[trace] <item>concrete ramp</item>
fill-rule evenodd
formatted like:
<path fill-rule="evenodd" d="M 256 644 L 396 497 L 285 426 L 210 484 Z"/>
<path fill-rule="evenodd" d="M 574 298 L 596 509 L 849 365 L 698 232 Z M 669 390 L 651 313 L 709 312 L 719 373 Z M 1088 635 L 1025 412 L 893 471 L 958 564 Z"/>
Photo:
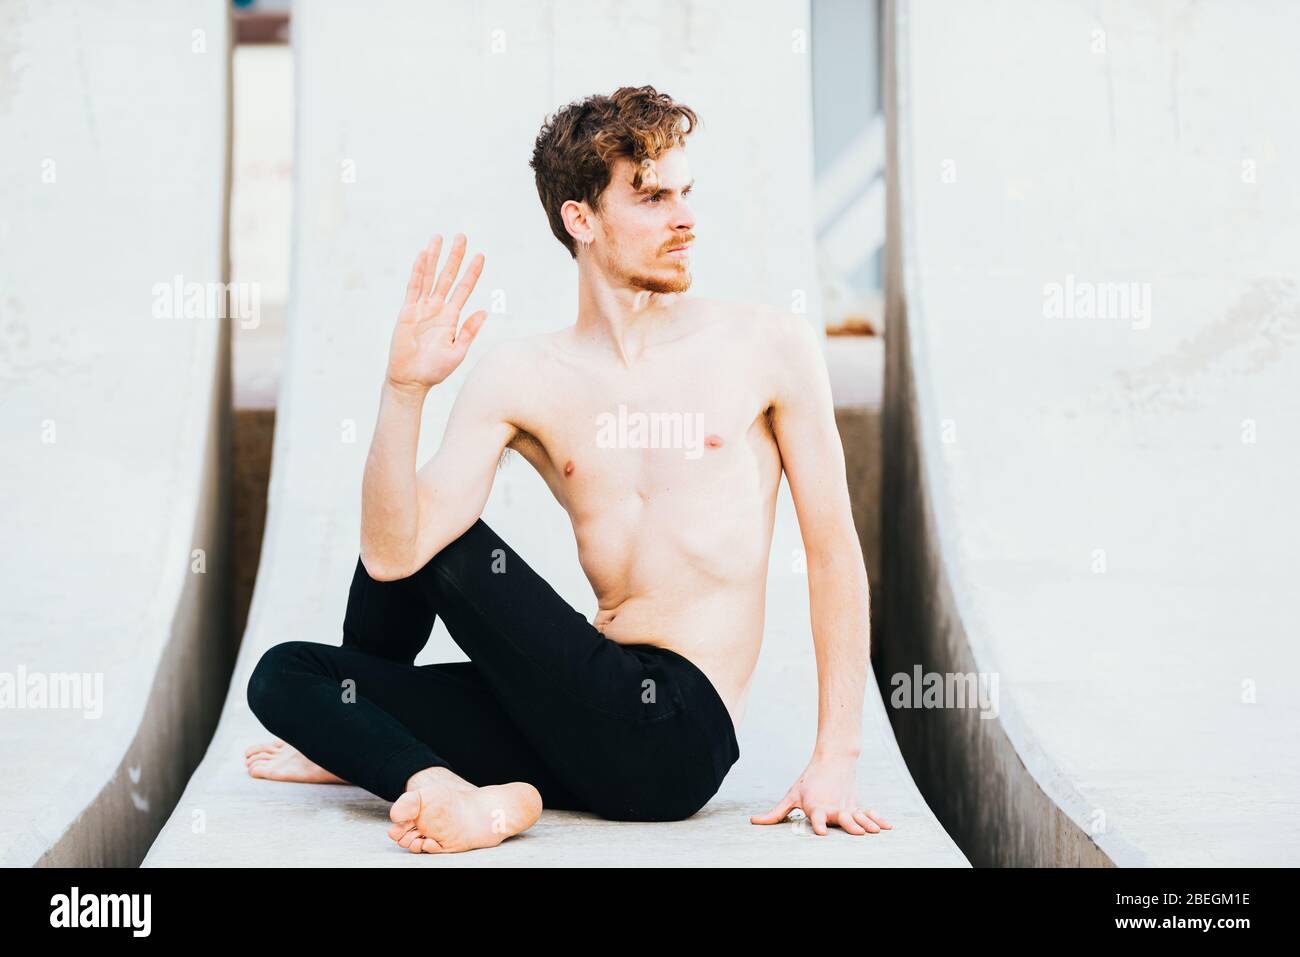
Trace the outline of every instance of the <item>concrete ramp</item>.
<path fill-rule="evenodd" d="M 275 783 L 247 777 L 242 752 L 268 735 L 246 707 L 246 679 L 266 647 L 292 638 L 338 643 L 359 542 L 360 481 L 376 415 L 388 344 L 412 256 L 434 232 L 466 232 L 488 263 L 467 313 L 484 306 L 492 313 L 467 362 L 477 361 L 495 339 L 568 326 L 576 316 L 575 266 L 548 229 L 527 161 L 543 118 L 568 100 L 630 84 L 652 83 L 699 110 L 705 125 L 689 144 L 699 190 L 699 294 L 789 307 L 808 296 L 808 320 L 818 323 L 809 208 L 809 54 L 791 45 L 808 32 L 806 3 L 689 2 L 664 12 L 594 2 L 390 3 L 359 6 L 300 4 L 293 13 L 298 112 L 295 247 L 287 351 L 279 403 L 265 543 L 248 628 L 218 734 L 175 813 L 148 856 L 147 865 L 328 865 L 485 866 L 512 864 L 966 864 L 931 816 L 906 773 L 874 688 L 868 688 L 861 778 L 864 794 L 897 828 L 884 835 L 853 837 L 837 830 L 823 839 L 794 826 L 758 827 L 747 818 L 776 802 L 805 766 L 816 735 L 816 689 L 805 576 L 793 571 L 799 539 L 787 490 L 783 494 L 773 557 L 767 641 L 741 738 L 742 757 L 714 801 L 689 821 L 660 824 L 613 823 L 592 815 L 547 810 L 533 829 L 486 853 L 414 856 L 389 840 L 388 803 L 356 787 Z M 499 472 L 484 517 L 581 612 L 594 614 L 596 600 L 579 566 L 570 520 L 524 460 L 512 457 Z M 434 454 L 465 368 L 434 391 L 425 409 L 419 462 Z M 418 663 L 466 659 L 439 622 Z"/>
<path fill-rule="evenodd" d="M 234 654 L 228 636 L 228 325 L 207 307 L 223 290 L 227 176 L 228 10 L 223 0 L 165 3 L 31 4 L 2 0 L 0 8 L 0 425 L 4 467 L 0 471 L 0 606 L 0 863 L 9 866 L 134 866 L 140 862 L 197 764 L 215 724 Z M 200 290 L 187 310 L 189 284 Z"/>
<path fill-rule="evenodd" d="M 1289 4 L 1023 2 L 894 4 L 890 31 L 890 237 L 884 548 L 888 564 L 881 673 L 974 672 L 998 677 L 998 715 L 968 709 L 890 709 L 904 754 L 943 823 L 976 865 L 1292 865 L 1300 862 L 1300 703 L 1289 683 L 1300 665 L 1293 608 L 1300 436 L 1300 215 L 1297 10 Z"/>

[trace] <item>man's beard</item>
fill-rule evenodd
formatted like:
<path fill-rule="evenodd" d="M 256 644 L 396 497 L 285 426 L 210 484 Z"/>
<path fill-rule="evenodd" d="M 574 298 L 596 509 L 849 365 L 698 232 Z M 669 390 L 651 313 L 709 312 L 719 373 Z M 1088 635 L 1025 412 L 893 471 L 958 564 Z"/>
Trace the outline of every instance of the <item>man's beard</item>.
<path fill-rule="evenodd" d="M 674 274 L 670 277 L 632 272 L 622 268 L 620 260 L 623 249 L 615 242 L 612 249 L 612 259 L 616 272 L 626 283 L 634 288 L 660 294 L 673 294 L 685 292 L 690 286 L 693 278 L 689 268 L 674 269 Z"/>
<path fill-rule="evenodd" d="M 690 286 L 692 282 L 692 277 L 689 270 L 682 270 L 671 278 L 665 278 L 647 275 L 633 275 L 628 277 L 628 282 L 636 288 L 660 294 L 684 293 Z"/>
<path fill-rule="evenodd" d="M 623 276 L 627 283 L 635 288 L 659 294 L 671 294 L 685 292 L 690 286 L 693 278 L 689 268 L 674 269 L 672 277 L 665 277 L 660 275 L 623 272 Z"/>

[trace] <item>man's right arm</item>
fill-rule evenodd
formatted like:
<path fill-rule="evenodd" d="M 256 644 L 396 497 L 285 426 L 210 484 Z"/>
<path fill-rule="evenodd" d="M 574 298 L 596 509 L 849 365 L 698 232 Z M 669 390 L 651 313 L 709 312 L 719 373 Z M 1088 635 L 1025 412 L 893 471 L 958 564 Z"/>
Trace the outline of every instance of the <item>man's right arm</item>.
<path fill-rule="evenodd" d="M 386 381 L 381 399 L 379 421 L 367 460 L 363 483 L 361 560 L 370 576 L 378 581 L 408 577 L 475 523 L 487 502 L 502 452 L 518 433 L 505 403 L 510 393 L 509 350 L 503 344 L 485 353 L 469 374 L 455 400 L 439 448 L 418 472 L 414 469 L 421 413 L 427 392 L 405 390 Z"/>
<path fill-rule="evenodd" d="M 483 270 L 483 254 L 474 256 L 457 286 L 452 289 L 467 247 L 467 237 L 458 233 L 440 275 L 437 269 L 443 241 L 440 233 L 416 257 L 392 337 L 378 420 L 366 463 L 362 488 L 361 562 L 376 581 L 406 578 L 474 523 L 486 502 L 499 455 L 516 432 L 503 408 L 507 393 L 493 372 L 501 363 L 489 360 L 490 353 L 473 369 L 455 402 L 439 452 L 417 475 L 415 467 L 422 407 L 430 389 L 437 387 L 460 365 L 488 314 L 481 309 L 459 325 L 459 314 Z"/>

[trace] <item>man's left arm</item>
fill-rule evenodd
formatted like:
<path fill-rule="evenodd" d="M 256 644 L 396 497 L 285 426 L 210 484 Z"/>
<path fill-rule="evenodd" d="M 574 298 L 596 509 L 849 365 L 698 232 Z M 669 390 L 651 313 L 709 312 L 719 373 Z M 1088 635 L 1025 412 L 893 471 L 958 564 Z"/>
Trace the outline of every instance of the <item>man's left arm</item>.
<path fill-rule="evenodd" d="M 806 769 L 780 802 L 767 813 L 750 818 L 752 823 L 778 823 L 796 806 L 801 808 L 818 834 L 825 834 L 828 823 L 857 835 L 891 827 L 871 810 L 857 804 L 856 767 L 860 751 L 862 708 L 870 646 L 870 605 L 867 572 L 852 515 L 842 446 L 835 419 L 830 382 L 819 337 L 808 322 L 796 314 L 779 313 L 765 319 L 770 335 L 765 351 L 772 384 L 772 425 L 796 511 L 806 556 L 812 629 L 819 685 L 818 724 L 814 752 Z"/>

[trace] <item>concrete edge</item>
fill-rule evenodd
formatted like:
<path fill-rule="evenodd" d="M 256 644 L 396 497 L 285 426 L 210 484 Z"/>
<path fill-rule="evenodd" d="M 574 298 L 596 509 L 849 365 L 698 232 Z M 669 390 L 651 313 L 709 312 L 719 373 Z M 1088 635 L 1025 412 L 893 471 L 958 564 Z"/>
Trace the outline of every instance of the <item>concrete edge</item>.
<path fill-rule="evenodd" d="M 146 694 L 140 695 L 138 718 L 128 724 L 136 730 L 122 749 L 97 760 L 90 756 L 78 776 L 50 802 L 44 815 L 0 862 L 3 866 L 80 867 L 136 867 L 171 814 L 212 735 L 233 659 L 229 625 L 232 407 L 231 402 L 231 332 L 228 321 L 219 318 L 195 335 L 190 361 L 195 387 L 186 395 L 189 431 L 204 438 L 193 444 L 193 457 L 186 469 L 192 480 L 179 486 L 194 493 L 173 500 L 167 515 L 170 553 L 180 556 L 202 547 L 208 559 L 204 574 L 191 573 L 189 561 L 172 565 L 158 585 L 159 596 L 145 625 L 165 638 L 158 642 L 159 658 Z M 231 180 L 231 132 L 233 35 L 228 7 L 225 20 L 226 68 L 223 128 L 225 146 L 221 181 L 216 192 L 220 238 L 220 282 L 229 279 L 228 229 Z M 93 798 L 69 819 L 68 809 L 97 787 Z M 52 843 L 44 835 L 60 834 Z"/>
<path fill-rule="evenodd" d="M 250 636 L 256 634 L 269 602 L 273 601 L 276 590 L 273 579 L 276 563 L 274 557 L 281 537 L 279 516 L 281 491 L 288 482 L 285 472 L 290 460 L 292 384 L 299 363 L 295 346 L 299 325 L 295 320 L 298 310 L 301 265 L 299 211 L 301 188 L 301 168 L 295 161 L 292 183 L 293 207 L 290 223 L 289 293 L 286 304 L 284 336 L 281 347 L 281 364 L 274 411 L 276 423 L 272 443 L 264 529 L 248 612 L 243 632 L 234 648 L 235 658 L 222 700 L 217 704 L 217 716 L 204 751 L 173 805 L 180 806 L 191 789 L 200 790 L 214 772 L 208 762 L 208 752 L 219 728 L 237 708 L 246 707 L 246 680 L 256 661 L 244 661 L 243 649 Z M 290 46 L 295 59 L 293 77 L 295 104 L 302 93 L 301 85 L 303 45 L 300 32 L 291 35 Z M 154 835 L 140 863 L 141 868 L 151 866 L 149 858 L 162 833 L 169 828 L 180 826 L 180 822 L 166 819 Z M 301 155 L 301 121 L 295 116 L 293 135 L 294 156 Z"/>
<path fill-rule="evenodd" d="M 887 0 L 885 31 L 885 107 L 888 121 L 886 295 L 886 376 L 883 414 L 882 549 L 889 558 L 877 678 L 887 688 L 889 674 L 909 671 L 920 662 L 928 672 L 996 673 L 996 661 L 976 621 L 968 614 L 967 585 L 954 562 L 951 510 L 933 430 L 921 426 L 933 418 L 924 345 L 910 334 L 909 319 L 923 320 L 923 298 L 919 285 L 911 189 L 907 5 Z M 976 866 L 1150 866 L 1144 854 L 1117 832 L 1089 833 L 1085 826 L 1092 808 L 1040 746 L 1016 708 L 1013 689 L 1000 688 L 998 718 L 984 720 L 976 709 L 889 710 L 898 743 L 919 788 L 942 824 Z"/>

